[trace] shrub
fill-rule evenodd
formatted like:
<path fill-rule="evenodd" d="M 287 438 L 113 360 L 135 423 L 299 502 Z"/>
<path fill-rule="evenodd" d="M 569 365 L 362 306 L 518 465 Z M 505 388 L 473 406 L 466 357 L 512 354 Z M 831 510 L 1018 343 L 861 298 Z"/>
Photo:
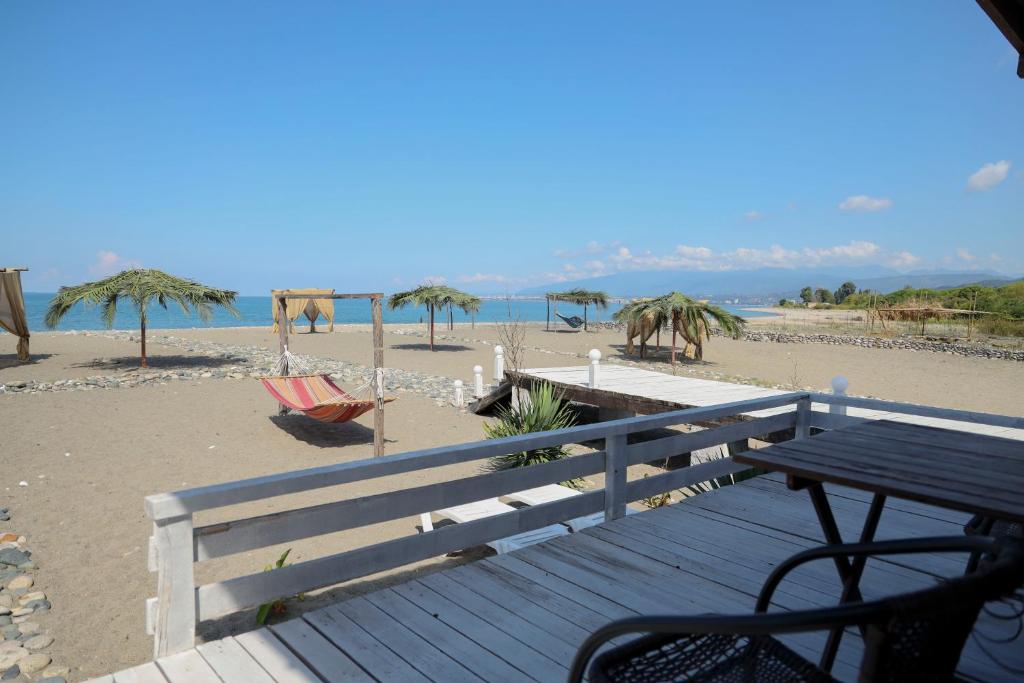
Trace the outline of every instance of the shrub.
<path fill-rule="evenodd" d="M 565 428 L 574 426 L 576 421 L 574 414 L 562 400 L 562 395 L 557 393 L 549 383 L 541 383 L 533 386 L 529 392 L 529 400 L 507 408 L 501 407 L 497 408 L 497 421 L 485 423 L 484 430 L 487 438 L 492 439 Z M 493 457 L 486 466 L 493 472 L 545 463 L 563 458 L 569 454 L 563 446 L 548 447 Z"/>

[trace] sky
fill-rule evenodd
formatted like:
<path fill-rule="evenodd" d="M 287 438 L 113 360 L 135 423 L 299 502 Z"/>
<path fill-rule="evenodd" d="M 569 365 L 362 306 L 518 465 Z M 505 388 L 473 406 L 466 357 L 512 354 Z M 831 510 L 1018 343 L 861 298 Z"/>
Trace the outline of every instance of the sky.
<path fill-rule="evenodd" d="M 25 266 L 24 289 L 45 292 L 133 267 L 158 268 L 246 294 L 266 294 L 272 287 L 336 287 L 339 291 L 396 290 L 433 280 L 479 292 L 497 292 L 630 270 L 882 265 L 900 270 L 945 269 L 1024 275 L 1024 82 L 1015 76 L 1016 54 L 976 3 L 965 0 L 837 3 L 551 2 L 103 2 L 47 3 L 10 0 L 0 5 L 0 265 Z"/>

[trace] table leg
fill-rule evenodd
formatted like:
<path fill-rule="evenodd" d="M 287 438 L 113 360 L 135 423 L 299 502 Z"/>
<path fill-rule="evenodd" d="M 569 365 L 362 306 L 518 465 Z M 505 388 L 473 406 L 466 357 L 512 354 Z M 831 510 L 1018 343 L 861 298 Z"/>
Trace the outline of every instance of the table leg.
<path fill-rule="evenodd" d="M 840 599 L 840 605 L 854 600 L 861 601 L 861 597 L 853 598 L 854 594 L 859 595 L 859 582 L 862 576 L 868 556 L 860 556 L 855 558 L 849 568 L 849 572 L 843 583 L 843 588 Z M 874 494 L 859 540 L 860 543 L 868 543 L 873 540 L 886 500 L 886 496 L 881 494 Z M 831 630 L 819 665 L 826 671 L 830 671 L 835 659 L 843 632 L 843 628 L 836 628 Z"/>

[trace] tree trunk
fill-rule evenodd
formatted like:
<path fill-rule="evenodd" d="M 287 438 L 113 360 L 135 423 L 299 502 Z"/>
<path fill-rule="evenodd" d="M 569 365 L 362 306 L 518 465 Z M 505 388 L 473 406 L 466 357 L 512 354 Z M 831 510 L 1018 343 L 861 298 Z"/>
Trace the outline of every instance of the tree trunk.
<path fill-rule="evenodd" d="M 429 315 L 430 339 L 429 345 L 430 347 L 430 351 L 434 351 L 434 324 L 435 320 L 434 311 L 434 305 L 428 305 Z"/>
<path fill-rule="evenodd" d="M 146 315 L 144 309 L 143 309 L 140 314 L 141 344 L 141 356 L 140 367 L 146 368 L 148 366 L 146 354 Z"/>
<path fill-rule="evenodd" d="M 672 336 L 671 359 L 671 365 L 675 367 L 676 359 L 676 332 L 677 314 L 673 311 L 672 320 Z"/>
<path fill-rule="evenodd" d="M 584 330 L 588 332 L 588 323 L 587 319 L 588 307 L 585 303 L 584 308 Z"/>

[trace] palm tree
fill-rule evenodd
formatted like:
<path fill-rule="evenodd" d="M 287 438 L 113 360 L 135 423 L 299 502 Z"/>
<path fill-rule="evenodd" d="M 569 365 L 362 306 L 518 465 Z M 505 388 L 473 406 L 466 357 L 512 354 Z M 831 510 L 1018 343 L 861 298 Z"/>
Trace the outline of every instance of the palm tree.
<path fill-rule="evenodd" d="M 673 332 L 671 362 L 675 365 L 676 339 L 677 333 L 682 336 L 688 347 L 693 346 L 695 359 L 702 359 L 704 341 L 710 338 L 710 329 L 714 322 L 724 333 L 733 338 L 738 338 L 742 335 L 746 322 L 743 318 L 709 303 L 695 300 L 677 291 L 659 297 L 637 301 L 626 306 L 616 314 L 616 319 L 630 323 L 630 339 L 637 334 L 641 337 L 641 354 L 645 347 L 646 340 L 654 330 L 659 330 L 667 322 L 671 322 Z"/>
<path fill-rule="evenodd" d="M 71 287 L 62 287 L 50 303 L 44 322 L 49 329 L 55 328 L 66 313 L 78 302 L 102 305 L 102 317 L 109 330 L 113 325 L 119 300 L 123 298 L 131 299 L 139 315 L 141 334 L 141 348 L 140 367 L 147 367 L 146 340 L 147 307 L 154 298 L 160 306 L 166 309 L 168 300 L 178 303 L 185 314 L 190 314 L 193 308 L 202 320 L 208 321 L 212 314 L 212 305 L 220 305 L 237 318 L 238 312 L 233 305 L 237 292 L 209 287 L 194 281 L 177 277 L 158 270 L 148 269 L 135 269 L 124 271 L 108 278 Z"/>
<path fill-rule="evenodd" d="M 434 351 L 434 334 L 435 312 L 439 310 L 443 311 L 448 307 L 455 306 L 467 313 L 474 312 L 479 309 L 481 299 L 447 286 L 429 284 L 420 286 L 412 290 L 396 293 L 388 298 L 388 306 L 389 310 L 401 309 L 410 306 L 425 306 L 429 314 L 430 342 L 430 350 Z"/>

